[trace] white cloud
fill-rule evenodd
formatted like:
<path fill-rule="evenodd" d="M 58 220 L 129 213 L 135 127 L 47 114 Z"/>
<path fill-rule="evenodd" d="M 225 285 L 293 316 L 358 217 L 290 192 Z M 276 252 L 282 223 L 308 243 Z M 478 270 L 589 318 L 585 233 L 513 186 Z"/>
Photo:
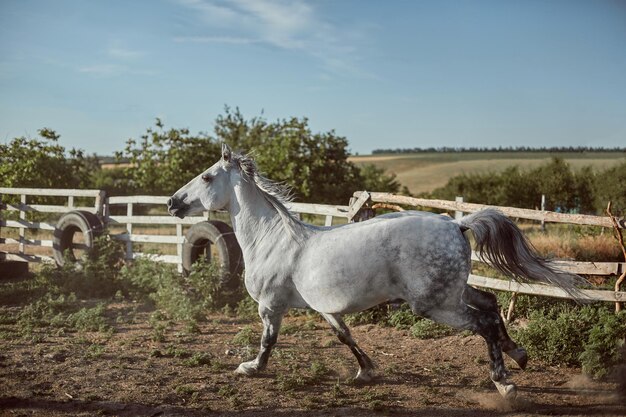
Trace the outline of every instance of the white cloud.
<path fill-rule="evenodd" d="M 144 55 L 144 53 L 140 51 L 133 50 L 121 47 L 109 47 L 106 52 L 111 58 L 127 60 L 131 59 L 135 59 L 140 57 Z"/>
<path fill-rule="evenodd" d="M 235 44 L 244 45 L 248 44 L 259 43 L 259 41 L 251 38 L 238 37 L 222 36 L 184 36 L 180 37 L 176 37 L 173 39 L 177 42 L 202 43 L 214 43 Z"/>
<path fill-rule="evenodd" d="M 102 77 L 108 77 L 117 76 L 125 74 L 134 75 L 154 75 L 156 72 L 149 70 L 143 70 L 133 69 L 127 66 L 118 64 L 102 63 L 104 64 L 99 64 L 84 66 L 78 68 L 78 72 L 89 74 Z"/>
<path fill-rule="evenodd" d="M 309 55 L 319 61 L 326 71 L 365 77 L 372 77 L 358 67 L 359 58 L 357 48 L 350 43 L 355 39 L 363 36 L 356 31 L 337 27 L 325 21 L 306 0 L 234 0 L 230 1 L 218 0 L 178 0 L 179 4 L 194 11 L 194 20 L 202 22 L 206 35 L 180 36 L 173 39 L 178 42 L 245 44 L 264 44 Z"/>

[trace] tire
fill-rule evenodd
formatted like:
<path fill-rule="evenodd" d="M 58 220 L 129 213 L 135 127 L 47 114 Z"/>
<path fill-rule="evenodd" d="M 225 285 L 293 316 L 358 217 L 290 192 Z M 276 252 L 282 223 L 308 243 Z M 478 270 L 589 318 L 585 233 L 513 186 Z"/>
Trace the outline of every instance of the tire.
<path fill-rule="evenodd" d="M 96 238 L 102 234 L 104 228 L 102 222 L 95 214 L 85 211 L 71 211 L 62 215 L 55 227 L 53 241 L 53 248 L 54 260 L 59 267 L 64 266 L 66 259 L 63 254 L 69 249 L 69 260 L 76 261 L 73 251 L 73 237 L 76 232 L 82 233 L 83 237 L 83 241 L 86 251 L 90 251 L 93 247 Z"/>
<path fill-rule="evenodd" d="M 218 221 L 203 221 L 193 225 L 185 235 L 185 240 L 183 244 L 182 261 L 184 274 L 188 275 L 191 270 L 193 265 L 201 255 L 205 255 L 207 262 L 211 262 L 216 255 L 222 268 L 221 277 L 221 285 L 227 288 L 236 289 L 239 285 L 239 277 L 243 270 L 243 256 L 239 245 L 236 239 L 232 228 L 224 222 Z"/>

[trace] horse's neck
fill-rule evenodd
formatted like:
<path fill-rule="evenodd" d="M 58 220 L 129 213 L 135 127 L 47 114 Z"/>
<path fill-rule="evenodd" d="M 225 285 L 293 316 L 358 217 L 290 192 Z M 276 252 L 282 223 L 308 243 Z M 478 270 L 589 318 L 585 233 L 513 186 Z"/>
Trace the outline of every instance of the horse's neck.
<path fill-rule="evenodd" d="M 270 256 L 276 249 L 287 247 L 292 237 L 283 226 L 283 221 L 279 213 L 263 196 L 259 191 L 247 184 L 236 188 L 234 194 L 235 198 L 231 201 L 229 209 L 235 234 L 243 252 L 246 262 Z"/>

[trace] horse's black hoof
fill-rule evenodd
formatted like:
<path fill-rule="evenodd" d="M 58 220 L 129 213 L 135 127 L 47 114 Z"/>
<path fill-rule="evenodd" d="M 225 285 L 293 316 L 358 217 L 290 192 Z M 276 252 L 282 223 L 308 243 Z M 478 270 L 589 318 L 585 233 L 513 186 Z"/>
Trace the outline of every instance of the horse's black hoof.
<path fill-rule="evenodd" d="M 521 347 L 516 348 L 506 352 L 505 353 L 515 361 L 520 368 L 520 369 L 524 370 L 526 367 L 528 359 L 528 357 L 527 353 L 525 349 Z"/>

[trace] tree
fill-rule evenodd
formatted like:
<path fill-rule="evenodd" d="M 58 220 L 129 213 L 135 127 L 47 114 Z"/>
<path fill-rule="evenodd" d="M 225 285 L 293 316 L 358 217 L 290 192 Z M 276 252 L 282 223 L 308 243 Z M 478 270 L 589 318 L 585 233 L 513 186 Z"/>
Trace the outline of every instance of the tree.
<path fill-rule="evenodd" d="M 308 125 L 308 119 L 294 117 L 270 123 L 260 116 L 247 121 L 238 109 L 232 110 L 226 106 L 224 115 L 217 116 L 215 131 L 218 140 L 226 142 L 235 149 L 244 150 L 253 154 L 260 168 L 270 179 L 284 182 L 292 188 L 297 199 L 307 202 L 345 204 L 355 190 L 370 189 L 370 185 L 380 188 L 375 191 L 398 192 L 399 185 L 395 179 L 386 175 L 381 171 L 376 173 L 382 176 L 376 184 L 371 176 L 373 172 L 369 167 L 365 174 L 354 164 L 349 161 L 348 143 L 345 137 L 338 136 L 332 131 L 321 133 L 312 133 Z"/>
<path fill-rule="evenodd" d="M 19 137 L 14 139 L 6 145 L 0 144 L 0 185 L 4 187 L 68 188 L 87 188 L 91 185 L 93 172 L 98 169 L 97 160 L 93 157 L 86 157 L 82 150 L 71 149 L 67 154 L 65 148 L 58 144 L 59 135 L 53 130 L 46 128 L 38 130 L 39 138 L 32 139 L 24 137 Z"/>
<path fill-rule="evenodd" d="M 220 146 L 206 134 L 200 133 L 195 136 L 191 136 L 188 129 L 165 129 L 161 120 L 157 118 L 154 129 L 149 127 L 139 142 L 133 139 L 128 140 L 125 149 L 121 152 L 116 153 L 118 160 L 128 160 L 128 165 L 124 170 L 123 180 L 127 182 L 125 188 L 128 193 L 136 192 L 159 195 L 170 195 L 187 182 L 218 160 L 220 153 Z"/>

